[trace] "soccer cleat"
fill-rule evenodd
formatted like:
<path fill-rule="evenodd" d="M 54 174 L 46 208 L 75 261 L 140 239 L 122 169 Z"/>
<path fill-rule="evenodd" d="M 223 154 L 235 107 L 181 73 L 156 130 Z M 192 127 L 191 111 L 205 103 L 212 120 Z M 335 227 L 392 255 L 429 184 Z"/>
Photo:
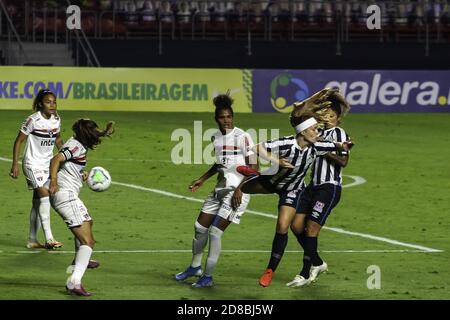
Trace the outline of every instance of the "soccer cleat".
<path fill-rule="evenodd" d="M 73 295 L 82 296 L 89 296 L 93 295 L 91 293 L 86 291 L 81 284 L 74 286 L 71 290 L 67 284 L 66 287 L 67 292 Z"/>
<path fill-rule="evenodd" d="M 100 263 L 98 261 L 94 260 L 89 260 L 87 267 L 89 269 L 94 269 L 99 267 L 100 265 Z M 73 260 L 71 265 L 67 267 L 66 272 L 68 274 L 72 274 L 74 270 L 75 266 L 75 260 Z"/>
<path fill-rule="evenodd" d="M 260 278 L 259 283 L 260 285 L 264 287 L 268 287 L 270 284 L 272 280 L 273 275 L 274 273 L 272 269 L 268 268 Z"/>
<path fill-rule="evenodd" d="M 46 247 L 42 244 L 36 241 L 37 242 L 28 242 L 26 246 L 29 249 L 41 249 Z"/>
<path fill-rule="evenodd" d="M 60 248 L 64 245 L 62 244 L 64 243 L 53 240 L 51 240 L 46 242 L 45 247 L 47 249 L 53 249 Z"/>
<path fill-rule="evenodd" d="M 260 175 L 260 172 L 251 168 L 250 167 L 245 165 L 240 165 L 242 166 L 237 166 L 236 169 L 237 172 L 245 176 L 256 176 Z"/>
<path fill-rule="evenodd" d="M 328 271 L 328 266 L 326 262 L 323 262 L 321 265 L 317 266 L 311 266 L 310 272 L 310 276 L 311 282 L 315 282 L 320 274 L 325 272 Z"/>
<path fill-rule="evenodd" d="M 302 276 L 300 275 L 296 275 L 294 279 L 290 282 L 286 284 L 286 286 L 291 287 L 300 287 L 308 285 L 311 283 L 311 279 L 306 279 Z"/>
<path fill-rule="evenodd" d="M 182 281 L 188 278 L 189 277 L 196 276 L 200 276 L 202 273 L 201 266 L 195 267 L 189 266 L 186 270 L 175 275 L 175 279 L 178 281 Z"/>
<path fill-rule="evenodd" d="M 94 260 L 89 260 L 89 262 L 87 268 L 90 269 L 94 269 L 99 267 L 100 265 L 100 263 L 98 261 Z"/>
<path fill-rule="evenodd" d="M 192 284 L 192 287 L 197 287 L 195 288 L 202 287 L 209 287 L 213 286 L 213 280 L 212 276 L 202 275 L 197 281 Z"/>

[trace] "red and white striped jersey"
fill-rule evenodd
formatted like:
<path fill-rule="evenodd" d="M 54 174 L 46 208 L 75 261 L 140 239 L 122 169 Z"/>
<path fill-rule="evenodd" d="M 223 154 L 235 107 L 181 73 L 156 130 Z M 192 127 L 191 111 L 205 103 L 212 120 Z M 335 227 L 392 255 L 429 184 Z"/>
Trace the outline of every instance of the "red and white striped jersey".
<path fill-rule="evenodd" d="M 79 141 L 72 137 L 64 144 L 60 151 L 63 155 L 66 161 L 62 164 L 58 172 L 58 186 L 60 190 L 66 190 L 71 191 L 78 195 L 80 190 L 82 186 L 83 181 L 82 174 L 87 162 L 86 159 L 87 150 Z"/>
<path fill-rule="evenodd" d="M 223 135 L 219 129 L 212 137 L 212 141 L 214 148 L 216 158 L 216 162 L 219 166 L 219 174 L 217 188 L 233 187 L 237 187 L 243 178 L 243 176 L 236 171 L 236 166 L 246 165 L 246 157 L 255 153 L 251 150 L 254 145 L 252 138 L 248 133 L 235 126 L 232 130 Z"/>
<path fill-rule="evenodd" d="M 55 143 L 56 137 L 60 132 L 61 122 L 59 116 L 52 115 L 49 119 L 43 117 L 40 111 L 38 111 L 27 118 L 21 126 L 20 131 L 24 134 L 28 136 L 23 160 L 23 164 L 26 166 L 48 168 L 53 155 L 53 148 Z"/>

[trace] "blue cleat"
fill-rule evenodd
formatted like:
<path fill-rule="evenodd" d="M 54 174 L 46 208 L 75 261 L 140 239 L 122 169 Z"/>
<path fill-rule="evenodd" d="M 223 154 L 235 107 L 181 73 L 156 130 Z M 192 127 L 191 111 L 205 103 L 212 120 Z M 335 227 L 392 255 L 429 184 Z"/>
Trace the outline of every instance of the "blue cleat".
<path fill-rule="evenodd" d="M 192 284 L 192 286 L 197 288 L 200 287 L 209 287 L 213 286 L 213 280 L 212 276 L 210 276 L 202 275 L 197 281 Z"/>
<path fill-rule="evenodd" d="M 189 277 L 196 276 L 200 276 L 202 273 L 201 266 L 195 267 L 193 267 L 189 266 L 186 270 L 175 275 L 175 279 L 178 281 L 182 281 L 188 278 Z"/>

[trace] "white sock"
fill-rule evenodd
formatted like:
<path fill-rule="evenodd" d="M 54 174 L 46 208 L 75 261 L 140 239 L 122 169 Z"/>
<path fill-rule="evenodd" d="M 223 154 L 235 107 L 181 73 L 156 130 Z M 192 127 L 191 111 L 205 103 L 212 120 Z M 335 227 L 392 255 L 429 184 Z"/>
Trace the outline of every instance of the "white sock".
<path fill-rule="evenodd" d="M 33 198 L 32 203 L 32 207 L 30 211 L 30 215 L 29 222 L 30 223 L 29 230 L 28 242 L 38 242 L 38 240 L 37 235 L 40 228 L 41 222 L 38 213 L 40 203 L 40 199 L 36 198 Z"/>
<path fill-rule="evenodd" d="M 42 197 L 44 198 L 40 198 L 39 213 L 40 218 L 45 237 L 47 242 L 52 241 L 54 240 L 51 229 L 50 222 L 50 204 L 49 197 Z"/>
<path fill-rule="evenodd" d="M 221 238 L 223 234 L 223 231 L 218 228 L 214 226 L 211 226 L 210 229 L 209 236 L 210 240 L 209 249 L 208 255 L 205 268 L 204 275 L 210 276 L 214 270 L 215 267 L 218 261 L 221 251 Z"/>
<path fill-rule="evenodd" d="M 77 286 L 81 284 L 81 280 L 87 267 L 93 250 L 89 246 L 85 245 L 81 245 L 79 248 L 78 252 L 76 253 L 75 264 L 74 270 L 70 278 L 70 282 L 75 286 Z"/>
<path fill-rule="evenodd" d="M 191 266 L 193 267 L 197 267 L 201 266 L 203 251 L 207 243 L 208 237 L 208 228 L 207 228 L 203 226 L 197 221 L 195 223 L 195 233 L 192 244 L 192 252 L 193 254 Z"/>

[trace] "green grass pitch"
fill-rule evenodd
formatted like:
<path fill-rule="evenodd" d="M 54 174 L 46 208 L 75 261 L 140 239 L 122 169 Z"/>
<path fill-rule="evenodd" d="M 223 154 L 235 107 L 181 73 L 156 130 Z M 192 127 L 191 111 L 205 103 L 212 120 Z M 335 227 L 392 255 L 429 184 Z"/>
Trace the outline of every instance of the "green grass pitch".
<path fill-rule="evenodd" d="M 398 241 L 441 251 L 429 252 L 406 246 L 324 229 L 319 240 L 319 249 L 330 270 L 309 287 L 297 289 L 288 288 L 284 285 L 298 272 L 302 254 L 294 237 L 290 233 L 287 251 L 269 288 L 258 287 L 258 280 L 268 261 L 275 227 L 275 219 L 250 213 L 245 214 L 240 225 L 232 225 L 223 235 L 223 251 L 214 274 L 215 287 L 192 289 L 189 282 L 177 283 L 172 276 L 189 265 L 193 228 L 201 203 L 153 192 L 159 190 L 203 200 L 215 183 L 212 178 L 196 193 L 188 192 L 187 185 L 209 168 L 207 164 L 173 165 L 170 161 L 171 150 L 179 142 L 170 140 L 175 128 L 186 128 L 192 132 L 194 120 L 203 120 L 203 129 L 216 128 L 212 113 L 163 113 L 71 112 L 61 109 L 63 136 L 66 141 L 71 135 L 71 125 L 78 117 L 90 117 L 103 126 L 107 120 L 116 120 L 116 135 L 88 154 L 88 168 L 99 165 L 109 169 L 114 181 L 146 188 L 141 190 L 116 184 L 104 193 L 94 193 L 85 187 L 80 194 L 94 220 L 94 234 L 97 241 L 93 257 L 101 262 L 100 269 L 86 271 L 83 282 L 94 295 L 90 299 L 133 299 L 137 300 L 224 299 L 450 299 L 450 200 L 450 153 L 449 114 L 349 114 L 342 125 L 356 143 L 344 174 L 363 177 L 367 183 L 343 189 L 342 200 L 327 221 L 327 226 Z M 66 268 L 72 260 L 73 243 L 71 234 L 59 216 L 52 209 L 52 227 L 56 238 L 66 244 L 60 251 L 30 251 L 25 248 L 32 192 L 27 191 L 23 173 L 17 181 L 8 177 L 13 142 L 21 122 L 30 112 L 22 111 L 0 111 L 0 170 L 3 174 L 0 183 L 1 222 L 0 227 L 0 299 L 78 299 L 65 294 Z M 292 134 L 286 114 L 235 114 L 235 125 L 244 129 L 280 128 L 280 135 Z M 277 196 L 253 196 L 249 210 L 275 215 Z M 381 271 L 381 288 L 369 290 L 367 267 L 377 265 Z M 345 178 L 344 183 L 349 184 L 353 180 Z"/>

